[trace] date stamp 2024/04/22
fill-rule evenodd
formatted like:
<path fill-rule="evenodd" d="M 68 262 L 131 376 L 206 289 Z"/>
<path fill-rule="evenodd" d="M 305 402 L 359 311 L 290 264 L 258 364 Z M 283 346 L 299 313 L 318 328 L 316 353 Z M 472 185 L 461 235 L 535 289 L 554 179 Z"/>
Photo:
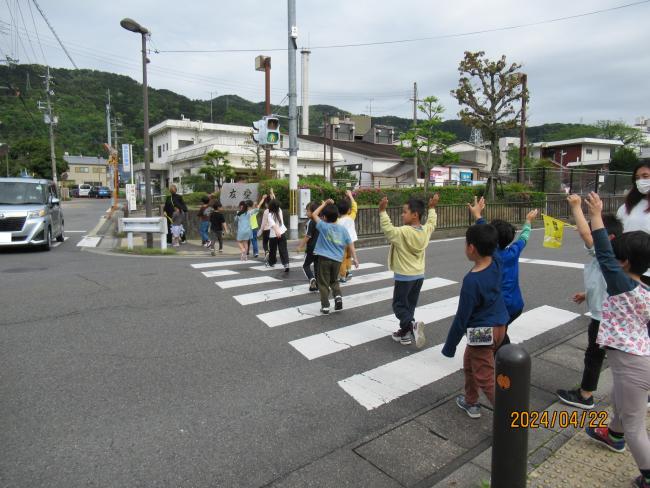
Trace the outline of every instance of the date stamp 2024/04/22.
<path fill-rule="evenodd" d="M 603 410 L 601 411 L 555 411 L 551 412 L 545 411 L 513 411 L 510 416 L 511 420 L 510 428 L 566 428 L 570 427 L 582 429 L 586 427 L 595 428 L 607 426 L 608 416 L 608 412 Z"/>

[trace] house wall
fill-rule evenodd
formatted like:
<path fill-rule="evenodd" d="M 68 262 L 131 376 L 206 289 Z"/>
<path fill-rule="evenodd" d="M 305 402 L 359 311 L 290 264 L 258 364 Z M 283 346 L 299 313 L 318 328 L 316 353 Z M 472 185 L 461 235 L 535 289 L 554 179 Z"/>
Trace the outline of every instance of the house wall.
<path fill-rule="evenodd" d="M 100 165 L 78 164 L 68 164 L 69 168 L 67 172 L 68 177 L 66 181 L 73 182 L 77 185 L 82 184 L 88 184 L 100 186 L 108 186 L 108 178 L 106 166 Z M 82 169 L 87 168 L 87 173 Z"/>

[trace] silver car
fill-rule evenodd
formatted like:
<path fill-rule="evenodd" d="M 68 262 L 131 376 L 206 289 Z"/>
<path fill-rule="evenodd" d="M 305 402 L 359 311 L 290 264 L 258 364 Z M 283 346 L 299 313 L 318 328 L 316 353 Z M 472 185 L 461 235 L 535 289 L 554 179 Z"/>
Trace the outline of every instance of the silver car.
<path fill-rule="evenodd" d="M 64 242 L 64 218 L 55 184 L 51 180 L 20 178 L 0 178 L 0 246 L 38 246 L 45 250 L 49 250 L 54 239 L 60 242 Z"/>

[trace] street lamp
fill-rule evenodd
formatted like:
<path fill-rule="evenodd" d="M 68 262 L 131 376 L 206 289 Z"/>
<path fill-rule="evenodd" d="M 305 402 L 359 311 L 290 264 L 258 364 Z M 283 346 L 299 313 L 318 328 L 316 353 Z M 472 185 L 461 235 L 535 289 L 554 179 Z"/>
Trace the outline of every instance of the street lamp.
<path fill-rule="evenodd" d="M 141 34 L 142 42 L 143 91 L 144 121 L 144 154 L 145 176 L 145 210 L 147 218 L 152 216 L 151 187 L 149 136 L 148 95 L 147 78 L 147 71 L 146 66 L 148 62 L 147 55 L 146 40 L 146 36 L 150 34 L 149 30 L 130 18 L 125 18 L 120 21 L 120 25 L 127 30 L 136 33 Z M 153 248 L 153 234 L 147 233 L 146 242 L 148 248 Z"/>

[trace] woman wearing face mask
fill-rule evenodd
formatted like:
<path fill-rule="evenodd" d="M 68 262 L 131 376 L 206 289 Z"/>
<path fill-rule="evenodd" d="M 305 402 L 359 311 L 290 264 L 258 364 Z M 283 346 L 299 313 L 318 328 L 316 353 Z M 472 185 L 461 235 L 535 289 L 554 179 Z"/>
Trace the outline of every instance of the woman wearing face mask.
<path fill-rule="evenodd" d="M 633 186 L 626 196 L 625 203 L 617 210 L 617 218 L 623 223 L 623 232 L 629 232 L 641 230 L 650 233 L 650 163 L 645 162 L 636 166 L 633 173 Z"/>

